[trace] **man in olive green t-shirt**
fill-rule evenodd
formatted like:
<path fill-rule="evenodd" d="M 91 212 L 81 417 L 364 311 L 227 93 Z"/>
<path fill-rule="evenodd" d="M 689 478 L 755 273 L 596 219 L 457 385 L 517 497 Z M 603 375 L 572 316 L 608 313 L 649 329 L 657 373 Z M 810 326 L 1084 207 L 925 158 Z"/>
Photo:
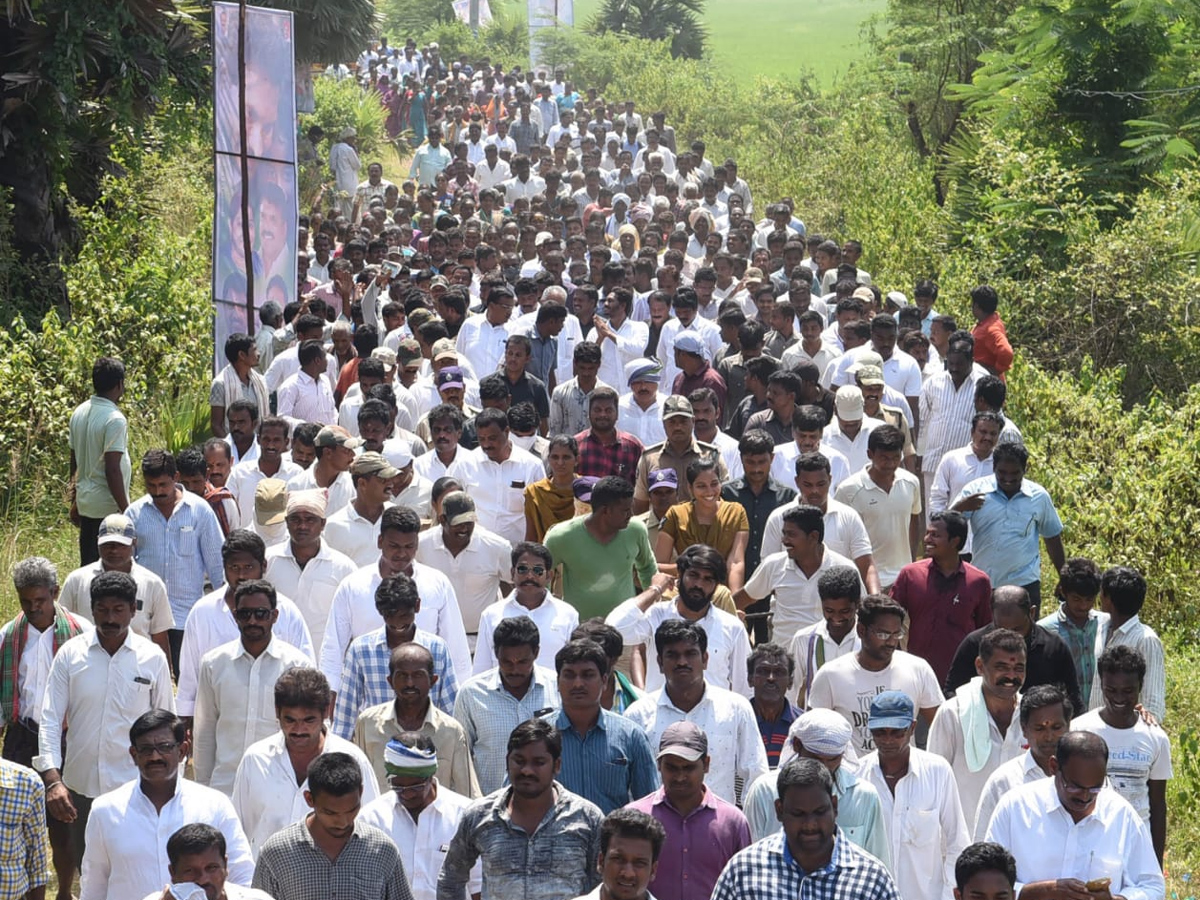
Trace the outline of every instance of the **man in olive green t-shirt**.
<path fill-rule="evenodd" d="M 69 426 L 71 493 L 70 519 L 80 530 L 79 542 L 81 565 L 86 566 L 98 560 L 97 538 L 101 521 L 110 514 L 124 512 L 129 505 L 128 496 L 131 474 L 131 465 L 128 452 L 128 428 L 126 419 L 117 406 L 125 389 L 125 367 L 119 359 L 103 357 L 95 362 L 92 374 L 94 395 L 73 411 Z"/>
<path fill-rule="evenodd" d="M 634 572 L 643 589 L 652 586 L 662 589 L 671 585 L 670 577 L 659 573 L 644 523 L 632 520 L 633 485 L 624 478 L 611 476 L 600 479 L 593 487 L 591 497 L 591 514 L 554 525 L 545 536 L 545 543 L 563 574 L 562 599 L 577 609 L 581 621 L 597 616 L 604 617 L 621 603 L 640 592 L 634 581 Z"/>

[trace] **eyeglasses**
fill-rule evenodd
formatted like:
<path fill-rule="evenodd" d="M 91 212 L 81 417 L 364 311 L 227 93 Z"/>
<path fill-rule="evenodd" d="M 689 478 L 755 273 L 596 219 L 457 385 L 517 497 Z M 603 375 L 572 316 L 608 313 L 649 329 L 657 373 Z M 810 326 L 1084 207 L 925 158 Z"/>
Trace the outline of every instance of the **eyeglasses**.
<path fill-rule="evenodd" d="M 535 565 L 531 566 L 524 564 L 520 564 L 515 567 L 515 571 L 519 574 L 523 575 L 531 572 L 536 576 L 541 576 L 545 574 L 547 570 L 543 565 Z"/>
<path fill-rule="evenodd" d="M 264 621 L 268 619 L 274 610 L 267 608 L 244 609 L 237 610 L 234 614 L 237 621 L 242 622 L 249 622 L 252 618 L 257 621 Z"/>
<path fill-rule="evenodd" d="M 417 795 L 427 790 L 431 783 L 431 779 L 426 779 L 419 783 L 414 785 L 398 785 L 393 777 L 389 782 L 393 791 L 399 795 L 410 796 Z"/>
<path fill-rule="evenodd" d="M 144 758 L 157 754 L 162 756 L 166 756 L 175 750 L 180 745 L 176 742 L 164 742 L 144 745 L 136 745 L 134 749 L 137 755 Z"/>
<path fill-rule="evenodd" d="M 875 639 L 882 642 L 887 642 L 893 640 L 902 640 L 907 634 L 907 629 L 900 629 L 899 631 L 891 632 L 872 629 L 869 631 Z"/>
<path fill-rule="evenodd" d="M 1079 785 L 1068 779 L 1060 772 L 1058 774 L 1062 780 L 1064 788 L 1070 793 L 1085 794 L 1091 797 L 1096 797 L 1104 788 L 1103 784 L 1096 787 L 1086 787 Z"/>

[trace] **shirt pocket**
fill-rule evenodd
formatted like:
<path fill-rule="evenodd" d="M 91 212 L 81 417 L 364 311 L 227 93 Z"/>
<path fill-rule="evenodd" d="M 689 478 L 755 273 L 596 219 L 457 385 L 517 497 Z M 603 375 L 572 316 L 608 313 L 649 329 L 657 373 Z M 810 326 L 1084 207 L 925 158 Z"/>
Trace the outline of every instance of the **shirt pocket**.
<path fill-rule="evenodd" d="M 8 815 L 0 819 L 0 865 L 6 870 L 11 871 L 13 866 L 24 866 L 26 849 L 24 845 L 22 826 L 22 822 L 12 820 Z"/>
<path fill-rule="evenodd" d="M 940 820 L 939 813 L 935 810 L 910 809 L 905 814 L 903 823 L 904 831 L 901 837 L 903 843 L 914 847 L 925 848 L 940 845 Z"/>
<path fill-rule="evenodd" d="M 175 552 L 181 557 L 193 557 L 197 555 L 199 539 L 196 529 L 192 526 L 183 526 L 176 532 L 175 541 Z"/>
<path fill-rule="evenodd" d="M 137 716 L 151 708 L 151 692 L 153 685 L 153 676 L 138 670 L 122 670 L 116 673 L 115 679 L 110 679 L 109 688 L 118 707 L 127 711 L 137 711 Z"/>

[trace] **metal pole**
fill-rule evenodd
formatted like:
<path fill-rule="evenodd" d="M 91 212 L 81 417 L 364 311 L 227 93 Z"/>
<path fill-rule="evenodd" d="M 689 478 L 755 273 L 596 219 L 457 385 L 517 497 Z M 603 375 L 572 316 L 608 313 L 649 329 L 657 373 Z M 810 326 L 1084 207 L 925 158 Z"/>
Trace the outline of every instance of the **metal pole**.
<path fill-rule="evenodd" d="M 475 37 L 478 37 L 480 26 L 480 0 L 469 0 L 469 26 Z"/>
<path fill-rule="evenodd" d="M 242 239 L 246 276 L 246 296 L 247 332 L 252 334 L 254 330 L 255 308 L 254 296 L 255 292 L 253 254 L 250 225 L 249 178 L 246 114 L 246 78 L 245 73 L 246 13 L 247 7 L 246 0 L 239 0 L 238 61 L 238 85 L 241 193 Z"/>

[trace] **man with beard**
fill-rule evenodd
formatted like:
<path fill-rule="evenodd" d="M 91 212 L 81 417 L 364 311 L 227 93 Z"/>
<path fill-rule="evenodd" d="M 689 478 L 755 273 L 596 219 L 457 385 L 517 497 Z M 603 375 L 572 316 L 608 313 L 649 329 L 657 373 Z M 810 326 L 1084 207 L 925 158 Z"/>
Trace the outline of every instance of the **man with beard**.
<path fill-rule="evenodd" d="M 102 572 L 90 584 L 93 631 L 76 635 L 63 643 L 51 664 L 38 727 L 38 753 L 31 766 L 40 773 L 46 789 L 47 814 L 68 826 L 76 866 L 83 864 L 86 826 L 94 798 L 117 788 L 136 771 L 120 737 L 142 714 L 154 709 L 174 710 L 169 667 L 160 648 L 130 630 L 136 608 L 138 588 L 132 576 L 122 572 Z M 109 689 L 109 682 L 125 684 L 124 690 L 114 695 Z M 63 740 L 64 729 L 69 722 L 69 735 Z"/>
<path fill-rule="evenodd" d="M 750 645 L 745 627 L 737 617 L 713 605 L 712 600 L 717 587 L 727 581 L 726 561 L 710 546 L 698 544 L 687 548 L 677 559 L 679 592 L 674 599 L 663 599 L 659 593 L 647 591 L 621 604 L 606 619 L 606 623 L 618 629 L 627 647 L 642 648 L 650 644 L 662 623 L 671 619 L 692 622 L 703 628 L 708 638 L 708 663 L 706 678 L 711 683 L 744 696 L 749 694 L 749 684 L 746 676 Z M 664 687 L 664 677 L 661 670 L 648 666 L 644 689 L 653 691 Z"/>
<path fill-rule="evenodd" d="M 579 455 L 576 467 L 576 475 L 597 477 L 618 476 L 631 481 L 645 447 L 636 435 L 617 428 L 621 403 L 616 390 L 602 384 L 593 390 L 587 398 L 587 414 L 589 427 L 575 436 L 579 446 Z"/>
<path fill-rule="evenodd" d="M 389 790 L 363 808 L 358 821 L 378 828 L 390 836 L 402 855 L 404 870 L 415 900 L 435 900 L 438 876 L 448 847 L 470 802 L 468 797 L 449 788 L 437 777 L 439 762 L 434 741 L 428 735 L 413 731 L 401 731 L 382 748 L 378 765 L 384 769 Z M 481 872 L 478 866 L 472 869 L 468 889 L 474 896 L 481 892 Z"/>
<path fill-rule="evenodd" d="M 594 804 L 564 788 L 556 779 L 561 768 L 562 735 L 546 721 L 525 721 L 513 730 L 507 742 L 506 768 L 510 785 L 472 803 L 465 813 L 450 846 L 438 880 L 437 900 L 466 900 L 466 889 L 472 867 L 480 860 L 490 897 L 521 897 L 527 900 L 560 900 L 589 891 L 600 880 L 592 862 L 599 857 L 601 812 Z"/>
<path fill-rule="evenodd" d="M 547 718 L 558 730 L 563 740 L 563 753 L 559 779 L 562 785 L 594 803 L 606 814 L 652 792 L 659 785 L 652 753 L 644 732 L 623 716 L 602 708 L 600 698 L 607 681 L 609 664 L 602 647 L 591 640 L 575 640 L 560 648 L 555 659 L 561 710 Z M 613 760 L 625 760 L 624 764 L 613 764 Z"/>
<path fill-rule="evenodd" d="M 193 731 L 195 752 L 195 781 L 226 793 L 231 792 L 238 763 L 248 745 L 274 733 L 276 725 L 268 699 L 277 679 L 288 669 L 310 665 L 311 661 L 298 650 L 273 635 L 273 627 L 278 617 L 278 595 L 272 583 L 261 580 L 248 580 L 240 583 L 235 591 L 235 617 L 241 638 L 206 653 L 200 664 Z"/>
<path fill-rule="evenodd" d="M 1052 776 L 1051 763 L 1061 737 L 1069 731 L 1073 709 L 1065 692 L 1056 685 L 1038 685 L 1023 693 L 1019 706 L 1019 718 L 1024 741 L 1028 748 L 1023 754 L 1003 764 L 988 777 L 981 793 L 975 819 L 975 838 L 980 841 L 985 838 L 996 807 L 1003 798 L 1019 787 Z"/>
<path fill-rule="evenodd" d="M 955 696 L 941 705 L 930 728 L 928 750 L 947 759 L 954 774 L 968 830 L 973 833 L 980 796 L 989 776 L 1004 762 L 1020 756 L 1024 738 L 1018 725 L 1019 692 L 1025 678 L 1026 650 L 1023 638 L 1019 634 L 1003 629 L 997 629 L 985 635 L 975 664 L 979 675 L 957 691 Z"/>
<path fill-rule="evenodd" d="M 193 822 L 204 822 L 219 828 L 232 852 L 233 879 L 247 883 L 254 874 L 250 848 L 231 802 L 221 792 L 181 777 L 180 769 L 190 750 L 185 724 L 173 712 L 156 708 L 140 716 L 129 729 L 130 753 L 140 776 L 95 799 L 87 828 L 87 848 L 84 855 L 80 885 L 80 900 L 106 900 L 119 897 L 138 898 L 158 888 L 171 876 L 163 862 L 161 835 Z"/>
<path fill-rule="evenodd" d="M 167 868 L 173 886 L 202 887 L 207 900 L 274 900 L 268 895 L 255 889 L 238 885 L 229 880 L 230 875 L 226 840 L 221 832 L 210 825 L 195 823 L 184 826 L 171 835 L 166 844 Z M 175 900 L 176 894 L 172 893 L 172 885 L 168 885 L 162 892 L 155 891 L 143 900 Z"/>

